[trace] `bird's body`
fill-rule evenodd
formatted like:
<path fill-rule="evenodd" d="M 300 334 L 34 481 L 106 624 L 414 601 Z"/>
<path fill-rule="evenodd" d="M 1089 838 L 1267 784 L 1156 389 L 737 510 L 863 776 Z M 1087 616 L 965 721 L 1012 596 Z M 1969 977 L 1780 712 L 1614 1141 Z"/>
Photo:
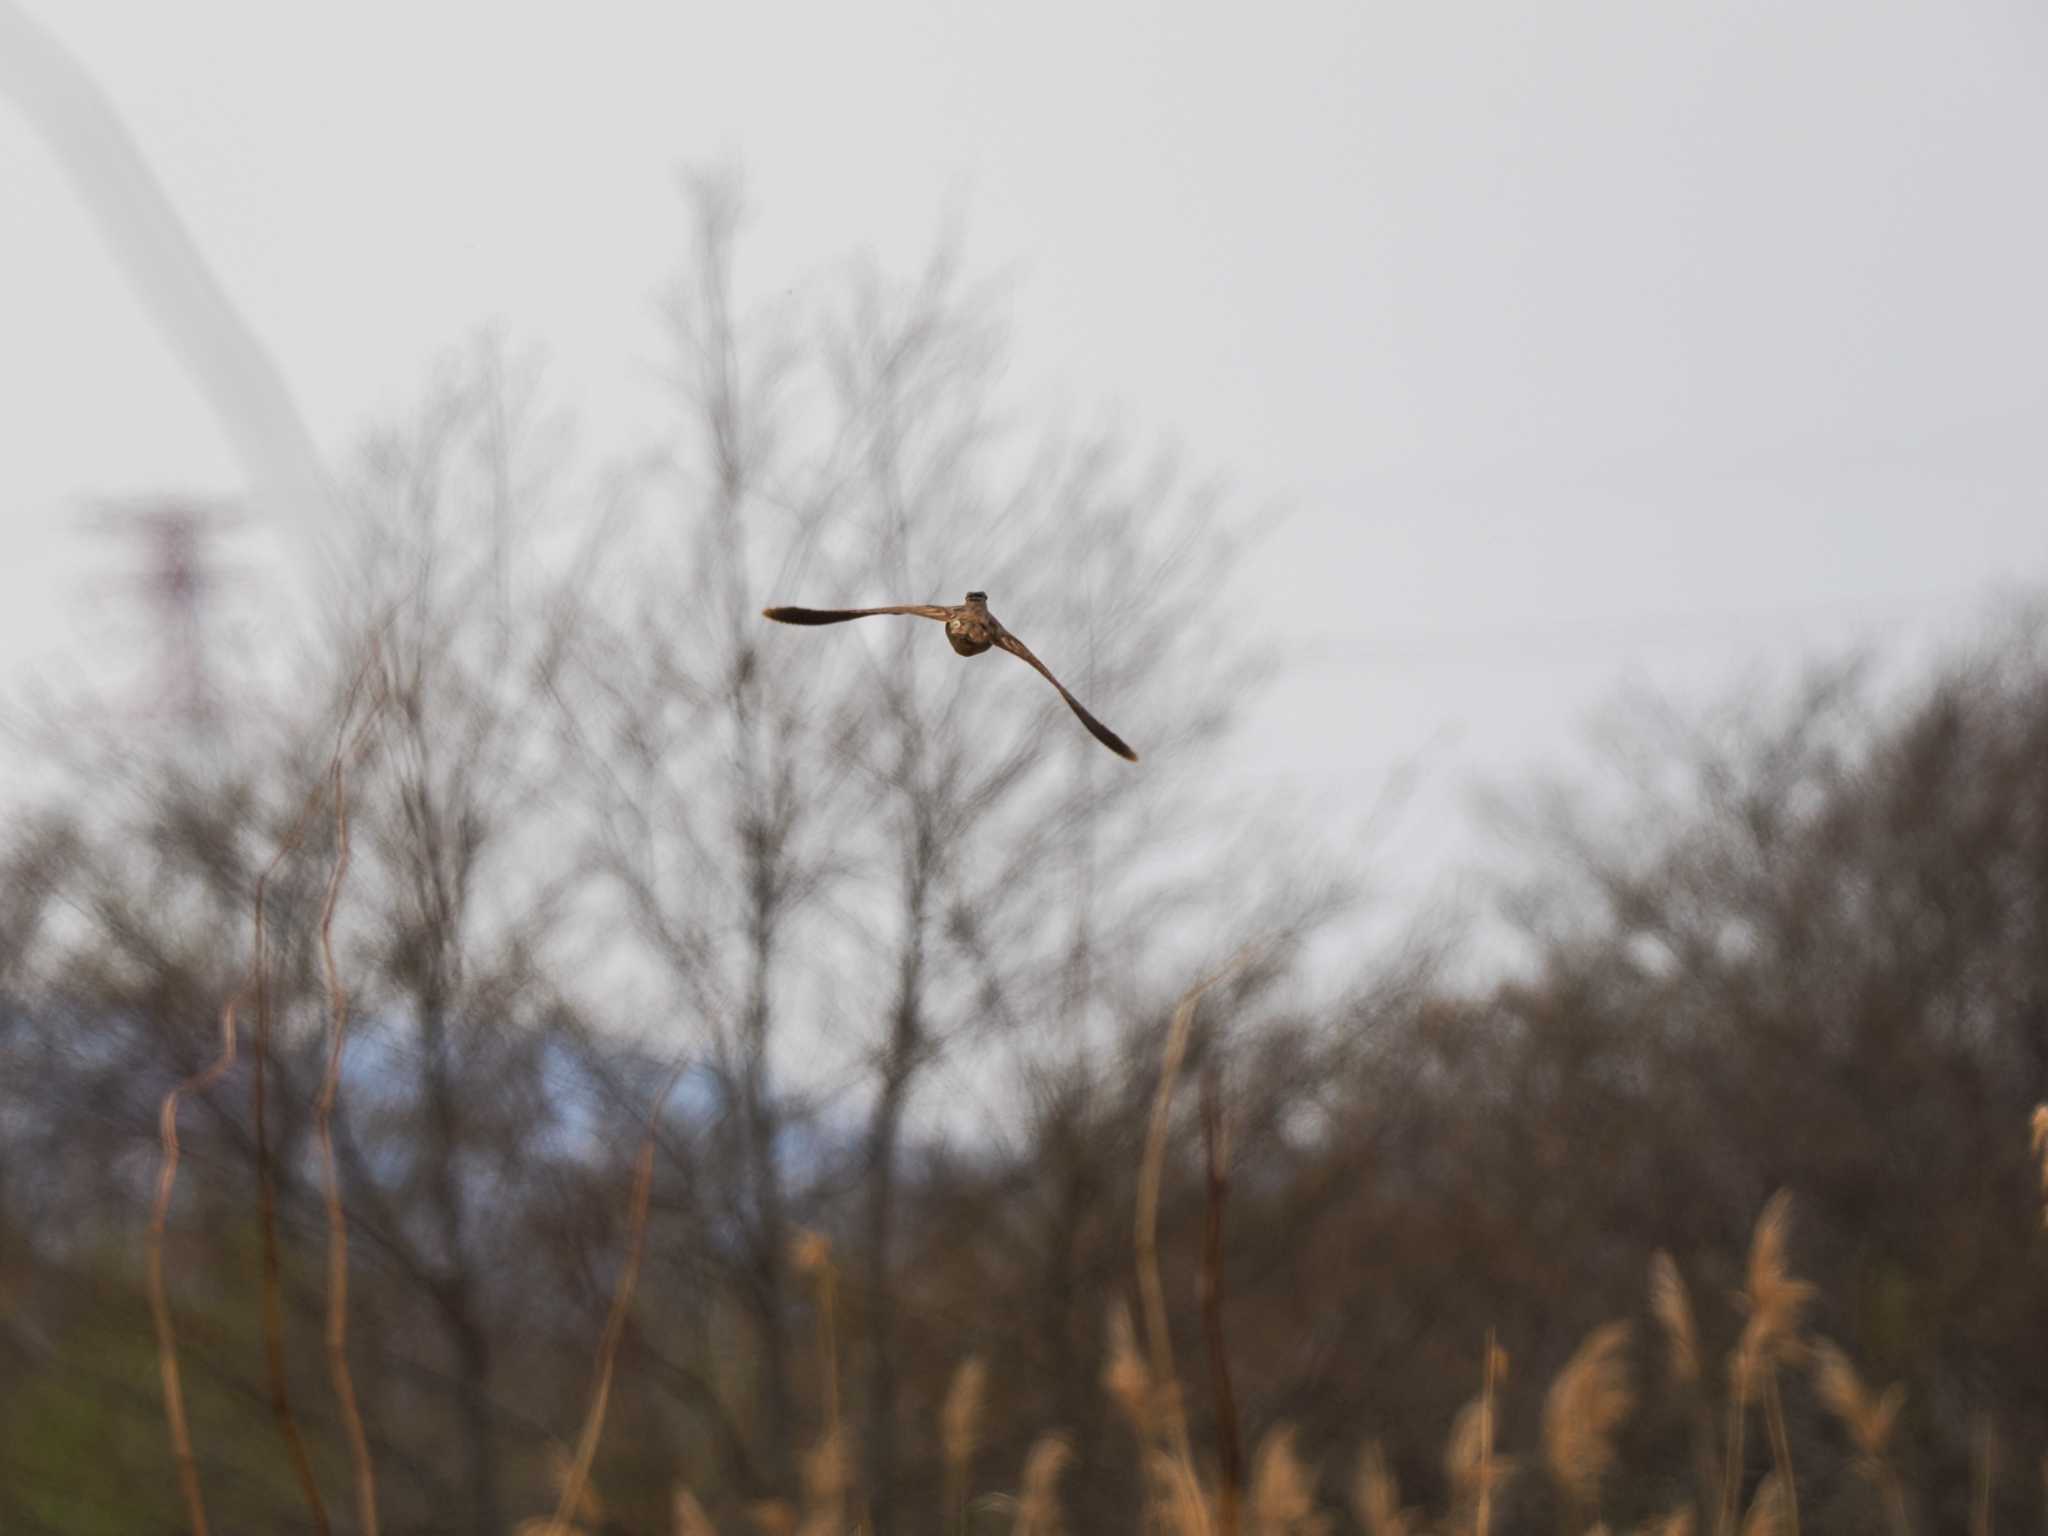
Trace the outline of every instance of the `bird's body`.
<path fill-rule="evenodd" d="M 771 607 L 763 610 L 765 617 L 779 622 L 811 626 L 833 624 L 876 615 L 909 615 L 942 621 L 949 644 L 961 656 L 976 656 L 997 646 L 1025 661 L 1049 681 L 1088 730 L 1109 749 L 1134 762 L 1138 755 L 1076 700 L 1034 654 L 988 610 L 986 593 L 974 591 L 960 605 L 899 605 L 847 610 L 823 610 L 795 607 Z"/>
<path fill-rule="evenodd" d="M 945 631 L 949 642 L 957 653 L 964 656 L 978 655 L 990 649 L 997 641 L 1002 627 L 987 610 L 985 593 L 968 593 L 966 602 L 950 610 L 945 621 Z"/>

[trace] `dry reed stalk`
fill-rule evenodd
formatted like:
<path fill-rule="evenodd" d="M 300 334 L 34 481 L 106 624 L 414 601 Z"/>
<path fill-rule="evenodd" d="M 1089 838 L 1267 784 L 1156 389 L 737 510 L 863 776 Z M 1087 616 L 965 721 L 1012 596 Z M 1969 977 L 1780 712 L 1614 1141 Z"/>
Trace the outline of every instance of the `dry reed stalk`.
<path fill-rule="evenodd" d="M 1750 1317 L 1739 1346 L 1754 1365 L 1768 1367 L 1797 1361 L 1801 1352 L 1800 1326 L 1804 1310 L 1816 1293 L 1812 1284 L 1791 1276 L 1785 1252 L 1789 1241 L 1791 1198 L 1788 1191 L 1780 1191 L 1768 1202 L 1757 1223 L 1750 1256 L 1747 1288 L 1743 1300 Z"/>
<path fill-rule="evenodd" d="M 1314 1478 L 1296 1453 L 1293 1427 L 1282 1425 L 1267 1433 L 1257 1451 L 1251 1487 L 1252 1528 L 1256 1536 L 1328 1536 L 1330 1522 L 1316 1507 L 1313 1490 Z"/>
<path fill-rule="evenodd" d="M 514 1529 L 513 1536 L 588 1536 L 604 1522 L 605 1505 L 592 1486 L 586 1483 L 576 1497 L 576 1506 L 566 1524 L 558 1517 L 534 1517 L 522 1521 Z M 550 1447 L 550 1479 L 559 1494 L 567 1488 L 572 1466 L 569 1456 L 558 1443 Z"/>
<path fill-rule="evenodd" d="M 718 1536 L 716 1531 L 699 1501 L 687 1487 L 679 1483 L 673 1490 L 671 1505 L 671 1536 Z"/>
<path fill-rule="evenodd" d="M 252 959 L 252 977 L 224 1004 L 221 1020 L 222 1042 L 219 1056 L 165 1094 L 160 1110 L 160 1142 L 162 1149 L 157 1188 L 145 1237 L 146 1280 L 164 1390 L 167 1427 L 179 1473 L 181 1489 L 194 1536 L 207 1536 L 209 1529 L 191 1441 L 163 1265 L 163 1247 L 181 1153 L 177 1130 L 178 1106 L 187 1094 L 206 1091 L 232 1069 L 237 1058 L 239 1005 L 264 976 L 260 953 Z M 265 873 L 264 880 L 298 840 L 322 790 L 309 797 L 284 849 Z M 378 654 L 374 646 L 370 657 L 351 684 L 342 718 L 343 730 L 353 715 L 355 699 Z M 266 1254 L 266 1340 L 275 1336 L 268 1327 L 268 1311 L 276 1294 L 273 1254 Z M 324 1514 L 308 1471 L 302 1481 L 324 1530 Z M 267 1154 L 259 1135 L 259 1166 L 263 1180 L 268 1180 Z M 369 733 L 367 720 L 351 748 L 358 751 Z M 343 751 L 338 745 L 334 763 L 340 763 Z M 296 1424 L 292 1424 L 289 1437 L 296 1439 Z M 259 881 L 258 912 L 260 924 L 261 885 Z"/>
<path fill-rule="evenodd" d="M 833 1263 L 831 1241 L 821 1233 L 802 1229 L 790 1243 L 790 1266 L 799 1276 L 812 1280 L 816 1290 L 820 1335 L 819 1343 L 821 1383 L 828 1434 L 839 1427 L 839 1382 L 836 1358 L 836 1267 Z"/>
<path fill-rule="evenodd" d="M 1766 1421 L 1772 1440 L 1774 1462 L 1783 1482 L 1784 1523 L 1788 1536 L 1799 1536 L 1800 1528 L 1796 1487 L 1792 1471 L 1789 1439 L 1775 1367 L 1766 1367 L 1765 1400 Z"/>
<path fill-rule="evenodd" d="M 1375 1441 L 1364 1447 L 1352 1489 L 1352 1508 L 1355 1517 L 1368 1536 L 1412 1536 L 1419 1521 L 1418 1512 L 1401 1506 L 1398 1483 L 1379 1443 Z"/>
<path fill-rule="evenodd" d="M 1205 993 L 1243 968 L 1254 955 L 1249 946 L 1218 971 L 1197 983 L 1181 996 L 1172 1016 L 1141 1165 L 1134 1237 L 1137 1274 L 1151 1356 L 1150 1370 L 1163 1411 L 1163 1426 L 1172 1454 L 1193 1478 L 1193 1460 L 1185 1414 L 1180 1399 L 1157 1254 L 1157 1214 L 1173 1096 L 1198 1004 Z"/>
<path fill-rule="evenodd" d="M 1674 1381 L 1691 1387 L 1701 1379 L 1701 1363 L 1693 1314 L 1688 1292 L 1675 1262 L 1668 1252 L 1659 1249 L 1652 1257 L 1650 1291 L 1652 1312 L 1664 1329 L 1669 1349 L 1670 1368 Z"/>
<path fill-rule="evenodd" d="M 1228 1153 L 1216 1067 L 1212 1061 L 1202 1073 L 1200 1102 L 1206 1156 L 1204 1245 L 1198 1285 L 1215 1407 L 1219 1470 L 1218 1513 L 1221 1536 L 1238 1536 L 1240 1495 L 1244 1484 L 1243 1453 L 1223 1325 L 1223 1216 L 1228 1187 Z"/>
<path fill-rule="evenodd" d="M 1544 1454 L 1552 1476 L 1566 1495 L 1577 1525 L 1598 1508 L 1601 1481 L 1615 1460 L 1614 1432 L 1634 1406 L 1625 1353 L 1631 1330 L 1626 1322 L 1611 1322 L 1592 1330 L 1555 1378 L 1546 1397 L 1543 1419 Z"/>
<path fill-rule="evenodd" d="M 940 1434 L 946 1472 L 946 1521 L 953 1529 L 964 1531 L 972 1461 L 977 1442 L 986 1384 L 986 1365 L 979 1356 L 969 1356 L 957 1367 L 941 1407 Z"/>
<path fill-rule="evenodd" d="M 1776 1473 L 1769 1473 L 1762 1479 L 1741 1526 L 1741 1536 L 1783 1536 L 1789 1529 L 1787 1522 L 1787 1502 L 1783 1486 Z"/>
<path fill-rule="evenodd" d="M 1989 1412 L 1978 1414 L 1973 1437 L 1973 1490 L 1971 1528 L 1972 1536 L 1992 1536 L 1992 1500 L 1996 1455 L 1996 1432 Z"/>
<path fill-rule="evenodd" d="M 1152 1486 L 1144 1519 L 1144 1528 L 1161 1530 L 1175 1536 L 1209 1536 L 1213 1528 L 1213 1513 L 1208 1495 L 1194 1466 L 1165 1450 L 1153 1450 L 1146 1459 Z"/>
<path fill-rule="evenodd" d="M 849 1463 L 843 1432 L 835 1428 L 829 1431 L 805 1457 L 802 1472 L 806 1506 L 798 1536 L 839 1536 L 846 1528 L 845 1511 L 850 1484 Z"/>
<path fill-rule="evenodd" d="M 1479 1492 L 1491 1469 L 1489 1459 L 1482 1448 L 1488 1420 L 1486 1393 L 1482 1388 L 1482 1393 L 1465 1403 L 1454 1417 L 1444 1450 L 1444 1469 L 1454 1510 L 1478 1505 Z"/>
<path fill-rule="evenodd" d="M 2048 1228 L 2048 1102 L 2036 1106 L 2030 1119 L 2030 1145 L 2040 1167 L 2040 1186 L 2043 1225 Z"/>
<path fill-rule="evenodd" d="M 822 1234 L 811 1230 L 800 1230 L 790 1243 L 790 1265 L 797 1274 L 812 1279 L 817 1293 L 820 1339 L 819 1344 L 822 1393 L 825 1409 L 825 1433 L 820 1453 L 828 1446 L 837 1447 L 843 1443 L 836 1347 L 836 1267 L 833 1263 L 831 1241 Z M 840 1506 L 833 1511 L 834 1521 L 843 1520 L 843 1501 L 847 1480 L 840 1478 Z"/>
<path fill-rule="evenodd" d="M 1724 1514 L 1730 1520 L 1740 1477 L 1743 1405 L 1761 1394 L 1782 1504 L 1778 1517 L 1790 1536 L 1799 1534 L 1798 1506 L 1777 1373 L 1780 1363 L 1797 1363 L 1805 1350 L 1800 1330 L 1804 1310 L 1815 1294 L 1814 1286 L 1791 1275 L 1786 1257 L 1792 1197 L 1782 1189 L 1769 1200 L 1757 1223 L 1749 1260 L 1747 1289 L 1741 1299 L 1749 1318 L 1736 1350 L 1731 1408 L 1731 1449 Z"/>
<path fill-rule="evenodd" d="M 1705 1389 L 1703 1363 L 1692 1302 L 1676 1262 L 1668 1252 L 1660 1250 L 1652 1256 L 1650 1276 L 1650 1306 L 1667 1340 L 1669 1368 L 1675 1383 L 1684 1389 L 1692 1404 L 1694 1468 L 1700 1509 L 1713 1508 L 1721 1481 L 1716 1465 L 1711 1410 Z"/>
<path fill-rule="evenodd" d="M 332 923 L 351 858 L 351 849 L 344 764 L 334 763 L 332 792 L 336 828 L 335 861 L 323 903 L 319 928 L 323 971 L 330 1013 L 328 1049 L 316 1106 L 316 1131 L 320 1151 L 328 1240 L 327 1268 L 328 1292 L 325 1343 L 330 1379 L 350 1450 L 360 1536 L 379 1536 L 374 1466 L 347 1358 L 348 1253 L 346 1220 L 341 1198 L 332 1127 L 349 1016 L 349 998 L 334 957 Z"/>
<path fill-rule="evenodd" d="M 573 1458 L 563 1482 L 553 1522 L 564 1526 L 583 1494 L 603 1430 L 616 1355 L 629 1314 L 645 1244 L 659 1126 L 667 1102 L 686 1065 L 680 1061 L 673 1066 L 652 1103 L 648 1127 L 639 1152 L 631 1194 L 627 1258 L 601 1338 L 591 1400 Z"/>
<path fill-rule="evenodd" d="M 1746 1384 L 1740 1378 L 1740 1355 L 1736 1360 L 1737 1372 L 1728 1392 L 1729 1422 L 1722 1497 L 1716 1527 L 1719 1536 L 1730 1536 L 1734 1529 L 1737 1515 L 1741 1476 L 1745 1422 L 1745 1403 L 1748 1393 Z"/>
<path fill-rule="evenodd" d="M 1888 1446 L 1905 1398 L 1904 1388 L 1895 1382 L 1881 1394 L 1871 1393 L 1844 1352 L 1831 1341 L 1821 1340 L 1813 1348 L 1813 1368 L 1817 1393 L 1850 1434 L 1859 1452 L 1857 1468 L 1886 1502 L 1896 1536 L 1905 1536 L 1908 1528 L 1902 1485 L 1890 1460 Z"/>
<path fill-rule="evenodd" d="M 1452 1516 L 1470 1508 L 1472 1528 L 1483 1536 L 1490 1529 L 1493 1491 L 1517 1471 L 1516 1459 L 1499 1455 L 1496 1444 L 1497 1411 L 1494 1404 L 1507 1370 L 1507 1354 L 1494 1345 L 1489 1331 L 1487 1365 L 1482 1374 L 1482 1391 L 1462 1407 L 1455 1417 L 1445 1446 L 1444 1469 L 1451 1490 Z"/>
<path fill-rule="evenodd" d="M 1072 1447 L 1064 1437 L 1055 1432 L 1040 1436 L 1031 1446 L 1024 1465 L 1012 1536 L 1063 1536 L 1063 1520 L 1058 1493 L 1058 1479 L 1073 1458 Z"/>
<path fill-rule="evenodd" d="M 1495 1465 L 1496 1409 L 1497 1393 L 1506 1368 L 1506 1354 L 1498 1346 L 1494 1330 L 1488 1329 L 1483 1384 L 1478 1417 L 1477 1476 L 1478 1489 L 1475 1528 L 1478 1536 L 1489 1536 L 1492 1510 L 1492 1492 L 1496 1478 Z"/>
<path fill-rule="evenodd" d="M 180 1157 L 176 1112 L 183 1095 L 207 1090 L 231 1069 L 236 1059 L 238 994 L 224 1006 L 221 1023 L 222 1045 L 218 1057 L 167 1093 L 160 1109 L 161 1166 L 145 1244 L 147 1286 L 156 1335 L 168 1428 L 193 1536 L 207 1536 L 209 1531 L 189 1430 L 163 1268 L 163 1243 Z"/>
<path fill-rule="evenodd" d="M 1157 1396 L 1150 1372 L 1138 1350 L 1128 1309 L 1120 1302 L 1110 1307 L 1107 1326 L 1109 1340 L 1108 1355 L 1101 1380 L 1105 1390 L 1130 1422 L 1142 1448 L 1150 1443 L 1157 1427 Z"/>

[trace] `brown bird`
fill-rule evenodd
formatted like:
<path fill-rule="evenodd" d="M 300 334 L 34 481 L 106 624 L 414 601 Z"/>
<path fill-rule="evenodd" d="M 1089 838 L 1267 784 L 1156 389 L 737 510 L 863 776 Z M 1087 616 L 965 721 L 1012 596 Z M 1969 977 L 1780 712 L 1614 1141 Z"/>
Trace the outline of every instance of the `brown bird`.
<path fill-rule="evenodd" d="M 1047 679 L 1090 733 L 1109 749 L 1134 763 L 1139 756 L 1117 735 L 1091 714 L 1059 681 L 1029 648 L 988 611 L 986 593 L 972 590 L 961 605 L 900 605 L 855 609 L 825 610 L 785 606 L 765 608 L 763 616 L 778 622 L 801 625 L 826 625 L 874 615 L 910 615 L 941 621 L 953 650 L 964 656 L 976 656 L 995 646 L 1023 660 Z"/>

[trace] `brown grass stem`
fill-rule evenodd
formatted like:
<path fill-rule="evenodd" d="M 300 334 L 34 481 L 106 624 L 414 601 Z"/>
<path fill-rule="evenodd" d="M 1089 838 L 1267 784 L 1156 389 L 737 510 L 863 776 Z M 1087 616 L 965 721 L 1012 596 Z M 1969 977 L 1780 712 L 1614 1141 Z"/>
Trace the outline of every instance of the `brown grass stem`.
<path fill-rule="evenodd" d="M 163 1246 L 181 1155 L 177 1126 L 178 1108 L 186 1094 L 206 1091 L 232 1069 L 237 1057 L 239 1007 L 244 996 L 261 981 L 261 885 L 257 895 L 258 955 L 252 957 L 251 978 L 224 1005 L 221 1018 L 221 1050 L 214 1060 L 167 1092 L 160 1107 L 161 1156 L 157 1189 L 145 1237 L 145 1271 L 165 1399 L 166 1421 L 193 1536 L 207 1536 L 209 1528 L 191 1440 L 164 1270 Z M 355 701 L 380 656 L 374 642 L 369 656 L 350 684 L 342 716 L 342 730 L 353 716 Z M 324 787 L 310 796 L 293 828 L 285 851 L 295 845 Z M 274 1249 L 266 1249 L 266 1308 L 275 1292 Z M 350 751 L 361 750 L 377 713 L 374 708 L 355 738 Z M 324 1515 L 308 1471 L 302 1482 L 324 1528 Z M 261 1177 L 268 1181 L 267 1155 L 259 1129 L 258 1152 Z M 284 855 L 281 851 L 262 877 L 266 881 Z M 262 1073 L 257 1074 L 260 1127 Z M 335 764 L 343 759 L 338 745 Z"/>
<path fill-rule="evenodd" d="M 157 1342 L 168 1429 L 193 1536 L 207 1536 L 209 1531 L 189 1429 L 177 1357 L 175 1332 L 164 1277 L 163 1244 L 180 1158 L 177 1117 L 180 1100 L 189 1093 L 204 1092 L 232 1068 L 237 1056 L 237 994 L 222 1008 L 222 1048 L 214 1060 L 166 1093 L 160 1112 L 161 1166 L 145 1244 L 146 1277 Z"/>
<path fill-rule="evenodd" d="M 1180 1400 L 1157 1252 L 1157 1215 L 1173 1097 L 1199 1001 L 1206 992 L 1241 969 L 1252 956 L 1248 947 L 1216 972 L 1192 986 L 1180 999 L 1172 1015 L 1140 1170 L 1134 1240 L 1137 1273 L 1155 1387 L 1161 1396 L 1167 1441 L 1176 1464 L 1193 1479 L 1194 1465 L 1184 1409 Z"/>
<path fill-rule="evenodd" d="M 1996 1433 L 1989 1413 L 1980 1413 L 1977 1417 L 1973 1439 L 1971 1536 L 1992 1536 L 1992 1495 L 1995 1473 L 1996 1449 Z"/>
<path fill-rule="evenodd" d="M 1789 1440 L 1775 1366 L 1767 1364 L 1765 1368 L 1765 1384 L 1764 1403 L 1767 1423 L 1772 1442 L 1774 1464 L 1779 1475 L 1782 1500 L 1783 1527 L 1788 1536 L 1799 1536 L 1800 1529 L 1797 1492 L 1792 1467 Z"/>
<path fill-rule="evenodd" d="M 1728 1446 L 1720 1514 L 1716 1529 L 1723 1536 L 1734 1531 L 1739 1509 L 1740 1482 L 1742 1477 L 1746 1384 L 1742 1379 L 1744 1372 L 1738 1359 L 1735 1381 L 1731 1382 L 1728 1395 L 1729 1415 Z"/>
<path fill-rule="evenodd" d="M 946 1501 L 944 1517 L 947 1528 L 958 1533 L 966 1532 L 973 1459 L 978 1443 L 987 1386 L 986 1363 L 978 1354 L 965 1358 L 956 1369 L 940 1412 L 940 1438 L 945 1463 Z"/>
<path fill-rule="evenodd" d="M 1212 1060 L 1202 1073 L 1200 1105 L 1205 1147 L 1205 1229 L 1199 1287 L 1214 1402 L 1219 1473 L 1218 1522 L 1222 1536 L 1237 1536 L 1244 1471 L 1243 1452 L 1224 1332 L 1223 1221 L 1228 1188 L 1228 1152 L 1216 1065 Z"/>
<path fill-rule="evenodd" d="M 1495 1433 L 1495 1403 L 1498 1386 L 1498 1364 L 1501 1353 L 1498 1347 L 1495 1330 L 1489 1328 L 1487 1333 L 1479 1421 L 1479 1472 L 1475 1528 L 1476 1536 L 1489 1536 L 1492 1510 L 1493 1460 Z"/>
<path fill-rule="evenodd" d="M 602 1435 L 617 1352 L 630 1310 L 644 1249 L 659 1127 L 664 1108 L 686 1065 L 679 1061 L 672 1069 L 653 1102 L 648 1128 L 638 1156 L 630 1201 L 627 1256 L 601 1338 L 590 1403 L 571 1464 L 564 1476 L 552 1526 L 566 1530 L 572 1513 L 579 1506 Z"/>

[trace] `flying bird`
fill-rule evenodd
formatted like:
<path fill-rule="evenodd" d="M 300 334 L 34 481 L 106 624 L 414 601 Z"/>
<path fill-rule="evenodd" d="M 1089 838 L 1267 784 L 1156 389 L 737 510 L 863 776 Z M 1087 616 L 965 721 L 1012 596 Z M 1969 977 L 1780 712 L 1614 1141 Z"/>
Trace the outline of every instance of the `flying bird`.
<path fill-rule="evenodd" d="M 986 592 L 970 591 L 961 605 L 897 605 L 867 608 L 826 610 L 787 606 L 764 608 L 765 618 L 784 623 L 800 625 L 827 625 L 875 615 L 908 615 L 942 621 L 951 647 L 962 656 L 975 656 L 995 647 L 1014 655 L 1035 669 L 1053 686 L 1076 716 L 1097 740 L 1123 758 L 1135 762 L 1139 757 L 1126 743 L 1085 708 L 1023 642 L 1003 626 L 988 609 Z"/>

